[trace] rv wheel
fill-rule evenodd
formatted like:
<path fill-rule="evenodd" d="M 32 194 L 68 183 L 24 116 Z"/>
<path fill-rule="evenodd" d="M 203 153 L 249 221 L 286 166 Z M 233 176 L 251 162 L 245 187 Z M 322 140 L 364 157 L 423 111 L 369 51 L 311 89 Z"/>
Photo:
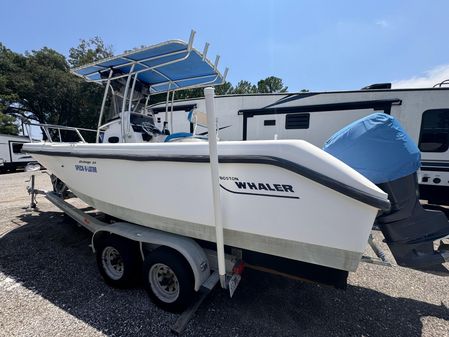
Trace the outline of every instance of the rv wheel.
<path fill-rule="evenodd" d="M 136 280 L 136 275 L 139 270 L 141 260 L 138 248 L 137 243 L 132 241 L 121 238 L 113 235 L 110 235 L 100 241 L 96 246 L 96 258 L 100 273 L 103 277 L 106 283 L 114 287 L 123 288 L 134 284 Z"/>
<path fill-rule="evenodd" d="M 143 280 L 145 288 L 153 302 L 163 309 L 172 312 L 179 312 L 184 310 L 191 302 L 195 294 L 194 287 L 194 277 L 190 266 L 183 256 L 174 250 L 166 247 L 160 247 L 146 256 L 143 266 Z"/>

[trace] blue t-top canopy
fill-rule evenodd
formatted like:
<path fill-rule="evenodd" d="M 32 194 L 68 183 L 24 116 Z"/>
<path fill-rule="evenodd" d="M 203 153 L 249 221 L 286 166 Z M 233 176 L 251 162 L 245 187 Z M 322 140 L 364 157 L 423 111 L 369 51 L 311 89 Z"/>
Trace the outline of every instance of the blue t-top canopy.
<path fill-rule="evenodd" d="M 175 90 L 212 85 L 218 85 L 224 82 L 224 76 L 218 71 L 217 66 L 213 64 L 201 53 L 192 47 L 193 34 L 189 43 L 178 40 L 169 41 L 123 54 L 118 56 L 108 58 L 71 70 L 74 74 L 84 78 L 88 81 L 103 82 L 107 80 L 112 69 L 111 81 L 131 74 L 136 74 L 139 81 L 149 87 L 149 93 L 154 94 Z"/>
<path fill-rule="evenodd" d="M 383 113 L 375 113 L 353 122 L 336 133 L 326 142 L 323 149 L 335 157 L 339 159 L 363 175 L 373 182 L 377 184 L 398 179 L 414 173 L 419 169 L 421 156 L 418 148 L 401 126 L 396 119 Z"/>

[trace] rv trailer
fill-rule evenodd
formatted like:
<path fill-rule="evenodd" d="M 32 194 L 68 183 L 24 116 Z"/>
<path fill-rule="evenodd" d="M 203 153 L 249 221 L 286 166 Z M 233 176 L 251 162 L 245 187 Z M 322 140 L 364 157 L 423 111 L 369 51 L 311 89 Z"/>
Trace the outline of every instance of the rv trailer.
<path fill-rule="evenodd" d="M 368 86 L 360 90 L 348 91 L 292 93 L 232 95 L 217 96 L 215 101 L 220 140 L 230 140 L 235 141 L 248 140 L 291 139 L 303 139 L 321 148 L 328 138 L 347 124 L 376 112 L 383 112 L 396 118 L 418 146 L 422 154 L 421 168 L 418 175 L 421 198 L 435 204 L 449 204 L 449 88 L 403 89 L 390 89 L 391 85 L 387 83 Z M 156 124 L 160 129 L 167 121 L 172 127 L 171 132 L 193 132 L 193 124 L 187 118 L 190 111 L 205 111 L 204 99 L 179 100 L 167 107 L 165 103 L 154 104 L 151 108 Z M 207 128 L 198 125 L 197 134 L 207 135 Z"/>
<path fill-rule="evenodd" d="M 29 137 L 25 136 L 19 136 L 3 134 L 0 134 L 0 173 L 9 170 L 14 171 L 18 168 L 24 167 L 30 162 L 34 161 L 31 156 L 22 152 L 22 145 L 29 142 Z"/>

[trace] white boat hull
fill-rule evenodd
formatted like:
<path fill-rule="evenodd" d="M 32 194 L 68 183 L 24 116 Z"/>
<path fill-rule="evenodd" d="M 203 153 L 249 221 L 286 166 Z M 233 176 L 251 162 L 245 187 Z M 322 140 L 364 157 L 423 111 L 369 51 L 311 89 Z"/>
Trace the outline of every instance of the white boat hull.
<path fill-rule="evenodd" d="M 355 270 L 365 249 L 370 231 L 379 209 L 373 202 L 364 202 L 363 196 L 388 204 L 387 195 L 358 173 L 333 157 L 304 141 L 260 141 L 256 142 L 219 142 L 221 195 L 225 244 L 273 255 L 349 271 Z M 105 213 L 133 223 L 208 241 L 215 241 L 215 229 L 213 225 L 213 211 L 210 169 L 207 159 L 207 143 L 142 144 L 39 144 L 26 144 L 26 150 L 58 177 L 82 200 Z M 343 185 L 334 189 L 326 181 L 326 177 Z M 361 198 L 350 196 L 351 188 L 360 192 Z M 344 186 L 350 186 L 349 191 L 344 190 Z M 305 168 L 304 175 L 300 168 Z"/>

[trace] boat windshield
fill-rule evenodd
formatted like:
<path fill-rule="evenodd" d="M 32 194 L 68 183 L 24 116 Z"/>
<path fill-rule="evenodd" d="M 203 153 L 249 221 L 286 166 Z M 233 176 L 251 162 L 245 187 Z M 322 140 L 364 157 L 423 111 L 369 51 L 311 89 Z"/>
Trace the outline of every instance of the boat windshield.
<path fill-rule="evenodd" d="M 154 119 L 152 115 L 146 115 L 135 113 L 131 113 L 130 119 L 130 123 L 134 132 L 145 133 L 143 132 L 150 133 L 157 133 L 161 134 L 162 132 L 155 126 Z"/>

